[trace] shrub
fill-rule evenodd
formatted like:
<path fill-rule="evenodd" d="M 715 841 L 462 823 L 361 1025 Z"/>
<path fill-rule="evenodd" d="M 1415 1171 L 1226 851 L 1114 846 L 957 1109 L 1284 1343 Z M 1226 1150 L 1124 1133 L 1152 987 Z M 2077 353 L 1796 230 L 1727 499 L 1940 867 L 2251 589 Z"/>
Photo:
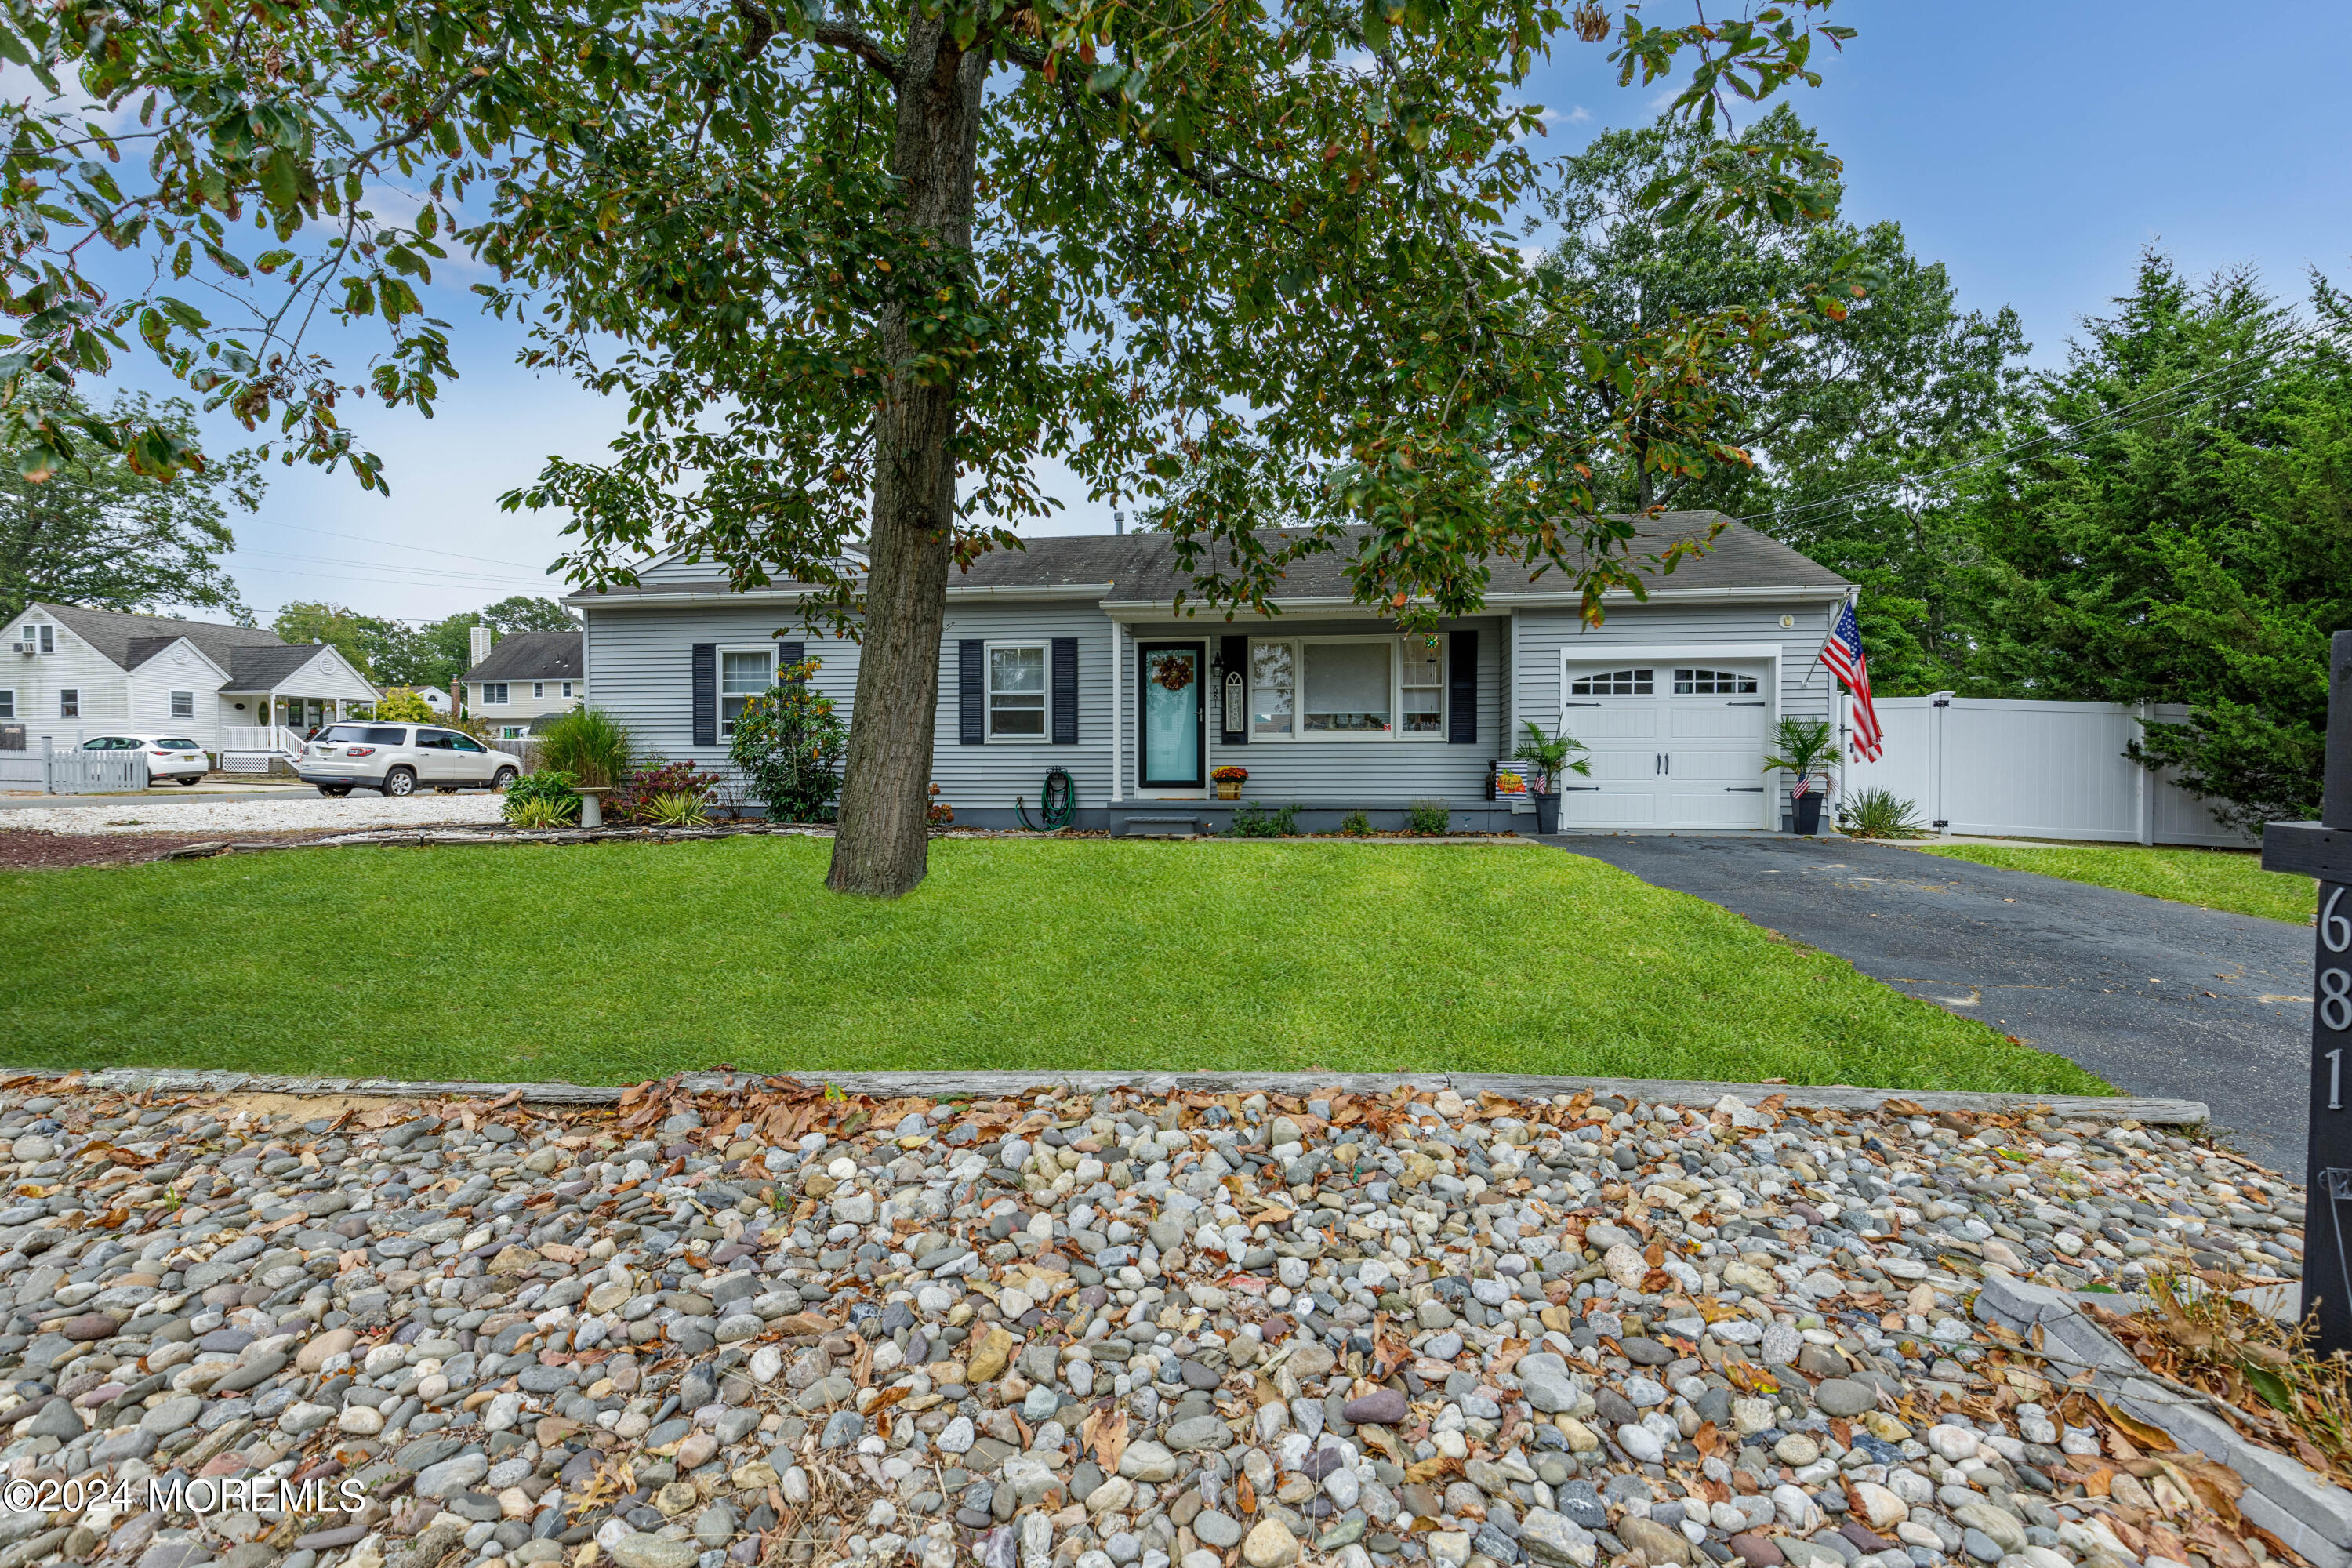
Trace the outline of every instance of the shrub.
<path fill-rule="evenodd" d="M 667 795 L 688 795 L 704 806 L 704 815 L 722 781 L 718 774 L 700 772 L 689 762 L 675 762 L 635 772 L 607 803 L 608 814 L 622 821 L 639 825 L 652 820 L 646 814 L 653 800 Z"/>
<path fill-rule="evenodd" d="M 654 795 L 647 801 L 638 820 L 652 826 L 668 827 L 702 826 L 709 820 L 705 795 L 697 792 L 679 791 Z"/>
<path fill-rule="evenodd" d="M 1427 836 L 1436 836 L 1447 833 L 1451 826 L 1450 809 L 1444 801 L 1427 799 L 1416 799 L 1410 804 L 1408 827 L 1412 833 Z"/>
<path fill-rule="evenodd" d="M 1366 837 L 1370 835 L 1372 830 L 1366 812 L 1358 810 L 1349 814 L 1344 818 L 1339 830 L 1342 835 L 1351 837 Z"/>
<path fill-rule="evenodd" d="M 1916 805 L 1881 787 L 1861 790 L 1840 804 L 1837 817 L 1839 829 L 1851 837 L 1864 838 L 1908 838 L 1927 837 L 1927 829 L 1915 818 Z"/>
<path fill-rule="evenodd" d="M 1298 805 L 1294 804 L 1271 811 L 1259 802 L 1247 802 L 1237 807 L 1225 836 L 1240 837 L 1280 837 L 1296 836 Z"/>
<path fill-rule="evenodd" d="M 386 689 L 383 695 L 373 706 L 373 717 L 378 721 L 389 723 L 440 723 L 441 716 L 412 688 L 394 687 Z"/>
<path fill-rule="evenodd" d="M 626 729 L 603 710 L 583 707 L 558 716 L 541 735 L 540 762 L 542 769 L 570 773 L 580 788 L 608 789 L 628 778 L 636 745 Z"/>
<path fill-rule="evenodd" d="M 736 721 L 730 744 L 730 760 L 747 779 L 751 795 L 762 802 L 772 821 L 818 821 L 839 792 L 838 766 L 846 750 L 847 724 L 835 714 L 834 703 L 808 683 L 821 661 L 808 658 L 781 672 L 783 683 L 749 699 Z"/>
<path fill-rule="evenodd" d="M 577 822 L 581 805 L 572 774 L 558 771 L 540 771 L 519 777 L 509 787 L 500 807 L 506 822 L 518 826 L 544 827 Z"/>

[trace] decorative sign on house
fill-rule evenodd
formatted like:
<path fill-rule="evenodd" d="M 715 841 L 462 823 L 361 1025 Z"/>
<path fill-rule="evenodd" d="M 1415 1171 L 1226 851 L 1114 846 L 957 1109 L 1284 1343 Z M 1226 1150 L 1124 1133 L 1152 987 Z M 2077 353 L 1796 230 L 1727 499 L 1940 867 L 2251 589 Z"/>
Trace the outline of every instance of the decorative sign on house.
<path fill-rule="evenodd" d="M 2343 1221 L 2352 1205 L 2352 1085 L 2347 1082 L 2347 1054 L 2352 1051 L 2352 629 L 2333 634 L 2330 661 L 2331 679 L 2321 818 L 2318 822 L 2268 824 L 2263 836 L 2263 864 L 2265 869 L 2296 872 L 2318 878 L 2307 1152 L 2305 1246 L 2303 1310 L 2318 1318 L 2315 1353 L 2324 1357 L 2352 1349 L 2352 1264 L 2347 1257 Z"/>

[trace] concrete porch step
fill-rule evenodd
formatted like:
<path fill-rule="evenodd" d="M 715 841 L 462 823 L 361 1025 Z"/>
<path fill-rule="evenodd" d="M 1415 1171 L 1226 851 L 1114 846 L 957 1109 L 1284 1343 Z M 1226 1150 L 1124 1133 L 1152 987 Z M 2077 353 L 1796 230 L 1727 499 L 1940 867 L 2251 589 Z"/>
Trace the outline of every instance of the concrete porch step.
<path fill-rule="evenodd" d="M 1130 816 L 1121 819 L 1120 837 L 1155 837 L 1179 838 L 1191 838 L 1202 836 L 1202 823 L 1197 817 L 1165 816 Z"/>

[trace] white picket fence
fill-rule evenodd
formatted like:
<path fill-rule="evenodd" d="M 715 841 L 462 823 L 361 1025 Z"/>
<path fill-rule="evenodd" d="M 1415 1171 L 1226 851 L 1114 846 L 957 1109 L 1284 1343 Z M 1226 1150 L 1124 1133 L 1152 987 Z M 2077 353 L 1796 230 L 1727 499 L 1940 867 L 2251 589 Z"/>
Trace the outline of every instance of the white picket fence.
<path fill-rule="evenodd" d="M 1875 705 L 1885 735 L 1884 755 L 1875 763 L 1850 760 L 1843 777 L 1847 795 L 1881 787 L 1914 803 L 1919 819 L 1954 834 L 2245 847 L 2258 841 L 2222 826 L 2198 798 L 2125 755 L 2143 720 L 2179 723 L 2189 716 L 2186 705 L 2130 706 L 2106 703 L 1971 699 L 1942 696 L 1879 700 Z"/>
<path fill-rule="evenodd" d="M 144 790 L 150 784 L 147 761 L 143 751 L 98 752 L 50 749 L 40 751 L 0 751 L 0 791 L 37 791 L 56 795 Z"/>

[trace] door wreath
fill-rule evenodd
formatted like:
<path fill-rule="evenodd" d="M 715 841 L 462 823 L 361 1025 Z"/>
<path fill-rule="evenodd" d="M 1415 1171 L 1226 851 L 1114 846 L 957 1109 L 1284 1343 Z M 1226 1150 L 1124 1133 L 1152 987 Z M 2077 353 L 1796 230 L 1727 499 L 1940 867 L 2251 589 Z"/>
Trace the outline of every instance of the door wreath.
<path fill-rule="evenodd" d="M 1193 658 L 1174 652 L 1153 655 L 1150 679 L 1154 683 L 1171 692 L 1181 693 L 1191 686 L 1194 680 Z"/>

